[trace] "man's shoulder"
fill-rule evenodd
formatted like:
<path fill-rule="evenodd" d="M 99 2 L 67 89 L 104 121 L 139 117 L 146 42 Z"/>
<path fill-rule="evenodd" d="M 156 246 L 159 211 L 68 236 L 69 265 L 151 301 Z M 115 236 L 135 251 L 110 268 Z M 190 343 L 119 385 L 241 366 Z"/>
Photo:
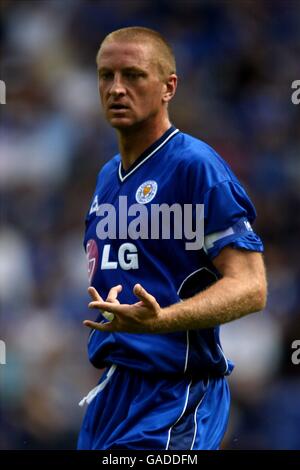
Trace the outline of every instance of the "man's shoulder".
<path fill-rule="evenodd" d="M 189 134 L 183 132 L 179 132 L 174 148 L 176 154 L 176 158 L 181 161 L 186 165 L 202 170 L 206 168 L 214 168 L 227 175 L 230 171 L 229 165 L 227 163 L 217 152 L 214 148 L 204 141 Z"/>
<path fill-rule="evenodd" d="M 116 169 L 117 168 L 118 168 L 120 161 L 120 155 L 118 154 L 116 154 L 105 163 L 104 164 L 101 168 L 99 172 L 99 175 L 104 176 L 108 175 L 111 173 L 115 173 Z"/>

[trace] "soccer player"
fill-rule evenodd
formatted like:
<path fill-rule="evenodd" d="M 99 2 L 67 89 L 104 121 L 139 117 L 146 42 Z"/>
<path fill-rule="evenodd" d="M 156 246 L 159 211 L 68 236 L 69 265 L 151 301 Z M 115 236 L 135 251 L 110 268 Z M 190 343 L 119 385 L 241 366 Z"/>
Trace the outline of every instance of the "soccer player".
<path fill-rule="evenodd" d="M 129 27 L 112 32 L 102 42 L 97 57 L 100 96 L 107 121 L 117 131 L 119 151 L 100 171 L 86 222 L 85 246 L 88 259 L 91 301 L 89 307 L 98 311 L 97 321 L 85 320 L 84 324 L 91 329 L 88 346 L 89 359 L 96 368 L 106 368 L 98 384 L 82 401 L 87 407 L 78 442 L 78 449 L 135 449 L 182 450 L 218 449 L 227 426 L 230 400 L 226 376 L 232 372 L 233 365 L 224 355 L 219 338 L 219 325 L 264 308 L 266 297 L 266 280 L 262 256 L 263 244 L 250 226 L 256 217 L 255 209 L 244 189 L 222 158 L 207 144 L 175 128 L 169 120 L 168 105 L 175 94 L 177 83 L 175 60 L 171 48 L 160 34 L 147 28 Z M 204 231 L 201 244 L 200 231 Z"/>

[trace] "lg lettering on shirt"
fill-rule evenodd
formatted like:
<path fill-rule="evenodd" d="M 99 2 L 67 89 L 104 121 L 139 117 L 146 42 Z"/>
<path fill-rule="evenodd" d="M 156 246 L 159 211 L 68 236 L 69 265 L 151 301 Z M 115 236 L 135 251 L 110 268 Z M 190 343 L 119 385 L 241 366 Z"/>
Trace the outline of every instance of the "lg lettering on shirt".
<path fill-rule="evenodd" d="M 101 263 L 101 270 L 115 270 L 119 268 L 124 270 L 137 269 L 139 268 L 138 258 L 138 254 L 136 246 L 132 243 L 124 243 L 119 247 L 118 252 L 117 259 L 113 259 L 111 252 L 111 244 L 105 244 L 103 248 Z M 96 195 L 94 199 L 89 213 L 91 215 L 94 211 L 96 214 L 99 209 L 98 196 Z M 96 267 L 94 262 L 95 258 L 90 256 L 90 251 L 91 250 L 87 249 L 87 255 L 89 264 L 93 263 L 92 264 L 93 268 Z M 94 240 L 89 240 L 87 247 L 91 244 L 96 244 Z M 90 276 L 90 282 L 95 270 L 94 268 Z"/>
<path fill-rule="evenodd" d="M 102 256 L 101 267 L 102 270 L 113 269 L 118 269 L 118 265 L 124 270 L 137 269 L 139 268 L 138 259 L 137 249 L 135 245 L 131 243 L 124 243 L 119 247 L 118 254 L 118 260 L 110 260 L 110 253 L 111 245 L 108 244 L 104 245 Z"/>

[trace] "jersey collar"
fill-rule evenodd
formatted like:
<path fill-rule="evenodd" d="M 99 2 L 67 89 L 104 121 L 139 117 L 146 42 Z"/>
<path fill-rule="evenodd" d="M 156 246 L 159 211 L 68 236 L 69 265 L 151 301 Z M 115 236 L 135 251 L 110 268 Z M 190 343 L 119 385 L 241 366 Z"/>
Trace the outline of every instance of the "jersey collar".
<path fill-rule="evenodd" d="M 180 131 L 173 126 L 171 126 L 163 135 L 142 153 L 137 159 L 130 167 L 126 172 L 122 166 L 122 161 L 120 161 L 119 166 L 118 173 L 120 181 L 122 182 L 129 176 L 146 161 L 160 150 L 173 136 Z"/>

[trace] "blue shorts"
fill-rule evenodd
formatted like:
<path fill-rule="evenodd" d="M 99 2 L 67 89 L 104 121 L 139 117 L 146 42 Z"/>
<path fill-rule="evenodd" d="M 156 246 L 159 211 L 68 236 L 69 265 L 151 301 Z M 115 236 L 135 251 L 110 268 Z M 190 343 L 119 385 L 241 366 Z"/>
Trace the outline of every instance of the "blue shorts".
<path fill-rule="evenodd" d="M 229 415 L 230 399 L 228 384 L 224 377 L 204 379 L 197 379 L 161 377 L 142 375 L 131 369 L 120 368 L 115 365 L 105 371 L 98 385 L 82 402 L 87 401 L 88 405 L 79 436 L 78 441 L 78 449 L 112 450 L 116 449 L 157 450 L 205 450 L 218 449 L 226 429 Z"/>

